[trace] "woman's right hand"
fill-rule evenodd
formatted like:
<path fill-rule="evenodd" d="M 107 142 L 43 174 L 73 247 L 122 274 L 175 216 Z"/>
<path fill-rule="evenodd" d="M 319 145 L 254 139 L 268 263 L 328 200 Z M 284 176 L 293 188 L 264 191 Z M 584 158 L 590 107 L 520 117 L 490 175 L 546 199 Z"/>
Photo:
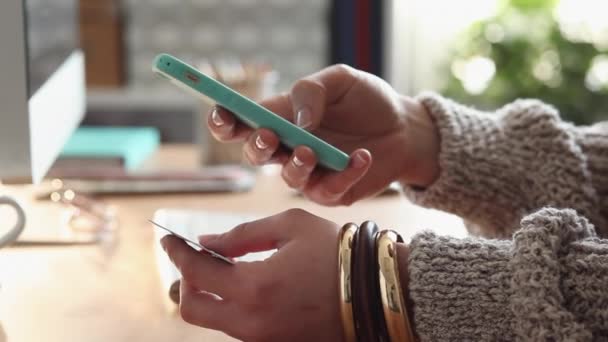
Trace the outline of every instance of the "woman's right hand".
<path fill-rule="evenodd" d="M 424 187 L 432 183 L 438 174 L 437 157 L 439 148 L 438 133 L 432 120 L 423 105 L 414 99 L 399 95 L 388 83 L 373 75 L 342 65 L 335 65 L 297 81 L 289 93 L 281 94 L 262 101 L 261 105 L 289 120 L 349 154 L 351 158 L 349 165 L 344 171 L 338 172 L 316 167 L 317 161 L 312 149 L 300 145 L 291 152 L 281 147 L 277 135 L 268 129 L 253 130 L 238 121 L 233 114 L 220 107 L 213 108 L 208 118 L 208 125 L 213 136 L 222 142 L 245 141 L 244 156 L 253 166 L 276 162 L 283 164 L 282 177 L 289 186 L 299 190 L 308 198 L 323 205 L 348 205 L 358 200 L 378 193 L 397 180 L 413 185 Z"/>

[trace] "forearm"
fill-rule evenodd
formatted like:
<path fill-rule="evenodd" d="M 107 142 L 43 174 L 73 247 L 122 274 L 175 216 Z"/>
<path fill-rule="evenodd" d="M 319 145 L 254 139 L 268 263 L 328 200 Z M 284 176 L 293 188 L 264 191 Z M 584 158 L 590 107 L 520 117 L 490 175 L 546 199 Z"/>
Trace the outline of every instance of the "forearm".
<path fill-rule="evenodd" d="M 554 109 L 538 101 L 518 101 L 503 108 L 492 114 L 482 112 L 460 105 L 436 95 L 426 94 L 418 98 L 427 109 L 438 128 L 440 143 L 438 157 L 440 175 L 434 183 L 422 190 L 403 183 L 407 196 L 421 205 L 441 209 L 458 215 L 480 229 L 473 232 L 486 236 L 508 238 L 518 227 L 519 219 L 545 206 L 575 209 L 591 219 L 596 225 L 603 226 L 603 219 L 598 212 L 598 194 L 594 190 L 585 154 L 577 141 L 574 127 L 563 123 Z"/>
<path fill-rule="evenodd" d="M 605 318 L 608 292 L 600 290 L 608 286 L 608 240 L 598 240 L 590 224 L 570 210 L 545 209 L 524 219 L 512 241 L 487 240 L 475 238 L 459 239 L 437 236 L 431 233 L 418 234 L 409 246 L 407 273 L 407 281 L 417 335 L 421 341 L 468 340 L 569 340 L 584 341 L 599 337 L 608 332 L 608 322 Z"/>

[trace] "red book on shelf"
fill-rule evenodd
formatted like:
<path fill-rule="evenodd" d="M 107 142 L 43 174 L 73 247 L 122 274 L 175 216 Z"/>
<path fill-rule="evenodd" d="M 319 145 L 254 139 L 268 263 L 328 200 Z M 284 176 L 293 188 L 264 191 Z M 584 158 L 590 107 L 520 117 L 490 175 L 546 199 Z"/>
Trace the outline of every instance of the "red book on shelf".
<path fill-rule="evenodd" d="M 355 9 L 356 16 L 355 21 L 356 45 L 356 67 L 364 71 L 369 72 L 371 71 L 371 7 L 370 0 L 356 0 L 356 11 Z"/>

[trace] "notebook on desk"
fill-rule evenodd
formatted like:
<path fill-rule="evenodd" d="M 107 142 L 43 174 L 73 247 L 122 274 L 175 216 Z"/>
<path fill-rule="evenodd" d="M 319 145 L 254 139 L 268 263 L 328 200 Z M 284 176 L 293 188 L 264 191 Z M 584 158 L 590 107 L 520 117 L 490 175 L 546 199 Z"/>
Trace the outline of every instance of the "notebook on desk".
<path fill-rule="evenodd" d="M 83 126 L 78 128 L 66 143 L 61 153 L 49 173 L 60 175 L 64 172 L 79 172 L 102 169 L 115 170 L 135 170 L 158 149 L 160 142 L 160 134 L 157 128 L 151 127 L 105 127 Z"/>
<path fill-rule="evenodd" d="M 255 215 L 250 214 L 177 209 L 167 209 L 160 209 L 154 213 L 153 221 L 169 228 L 179 234 L 193 241 L 197 241 L 199 236 L 205 234 L 215 234 L 227 232 L 241 223 L 257 219 Z M 154 246 L 155 251 L 157 266 L 163 291 L 162 295 L 165 296 L 170 307 L 174 307 L 178 303 L 179 295 L 179 280 L 181 276 L 178 270 L 172 263 L 160 245 L 160 239 L 169 233 L 161 229 L 155 228 L 150 223 L 151 229 L 155 230 Z M 237 259 L 237 261 L 251 261 L 262 260 L 272 255 L 272 251 L 266 252 L 252 253 Z"/>

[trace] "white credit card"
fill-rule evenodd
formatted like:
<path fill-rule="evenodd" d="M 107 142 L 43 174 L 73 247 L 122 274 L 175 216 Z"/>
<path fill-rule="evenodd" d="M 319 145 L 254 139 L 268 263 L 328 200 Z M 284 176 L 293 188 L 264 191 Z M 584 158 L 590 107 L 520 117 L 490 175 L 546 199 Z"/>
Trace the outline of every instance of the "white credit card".
<path fill-rule="evenodd" d="M 212 250 L 207 248 L 199 243 L 191 240 L 175 232 L 170 229 L 159 224 L 151 220 L 147 220 L 151 223 L 157 227 L 162 229 L 177 237 L 192 246 L 207 253 L 213 257 L 217 258 L 229 264 L 234 265 L 234 261 L 233 260 L 222 255 Z"/>

